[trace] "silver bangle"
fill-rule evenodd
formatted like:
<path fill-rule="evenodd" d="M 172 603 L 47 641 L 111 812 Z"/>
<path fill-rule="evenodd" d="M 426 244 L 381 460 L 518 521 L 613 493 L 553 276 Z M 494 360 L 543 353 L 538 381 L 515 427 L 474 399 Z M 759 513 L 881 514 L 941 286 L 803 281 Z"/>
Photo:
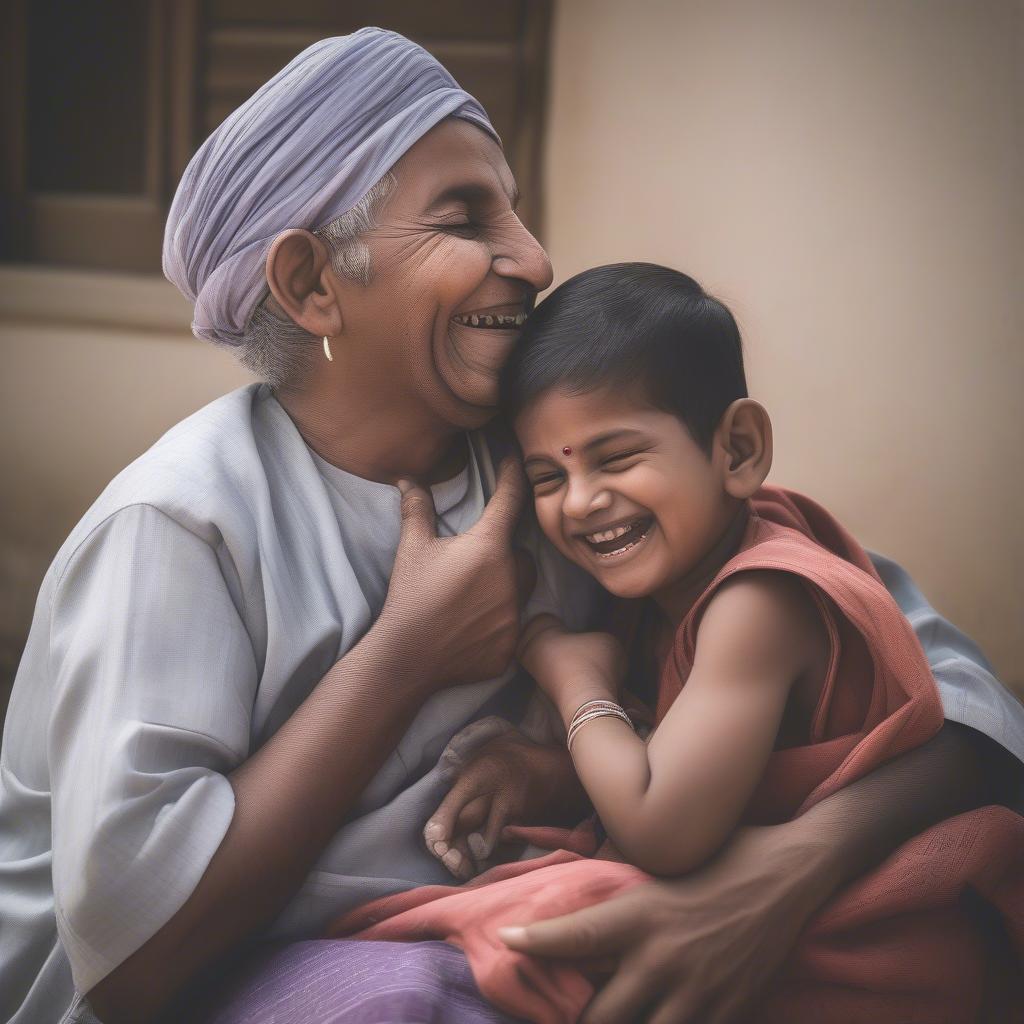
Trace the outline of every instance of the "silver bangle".
<path fill-rule="evenodd" d="M 570 723 L 567 734 L 567 746 L 571 755 L 573 742 L 580 729 L 589 722 L 604 717 L 614 717 L 620 719 L 635 731 L 634 725 L 622 706 L 613 701 L 594 699 L 583 703 L 575 712 Z"/>

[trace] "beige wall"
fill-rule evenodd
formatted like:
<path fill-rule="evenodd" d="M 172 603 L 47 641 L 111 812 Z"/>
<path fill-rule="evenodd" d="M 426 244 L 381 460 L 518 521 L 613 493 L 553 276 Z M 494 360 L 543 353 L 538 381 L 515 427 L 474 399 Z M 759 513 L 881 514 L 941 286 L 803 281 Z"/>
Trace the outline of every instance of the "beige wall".
<path fill-rule="evenodd" d="M 775 481 L 806 491 L 832 508 L 867 545 L 902 560 L 938 607 L 978 639 L 1007 679 L 1024 682 L 1024 574 L 1021 395 L 1024 384 L 1024 296 L 1023 6 L 1003 0 L 771 0 L 687 2 L 559 0 L 556 24 L 546 173 L 547 237 L 558 280 L 595 264 L 633 259 L 663 262 L 689 272 L 733 307 L 745 334 L 751 391 L 769 407 L 776 429 Z"/>
<path fill-rule="evenodd" d="M 0 478 L 3 482 L 0 504 L 0 715 L 4 704 L 4 680 L 11 678 L 18 649 L 28 625 L 40 579 L 66 534 L 111 478 L 179 419 L 248 379 L 228 355 L 196 341 L 188 331 L 189 309 L 173 287 L 159 279 L 0 267 Z"/>
<path fill-rule="evenodd" d="M 1019 391 L 1024 380 L 1021 339 L 1021 78 L 1014 79 L 1015 48 L 1020 46 L 1021 5 L 963 0 L 733 3 L 559 0 L 555 30 L 547 176 L 548 239 L 559 279 L 587 266 L 622 259 L 660 260 L 689 271 L 733 305 L 747 337 L 752 388 L 773 412 L 777 434 L 776 480 L 808 491 L 832 507 L 865 542 L 905 562 L 938 606 L 980 640 L 1008 680 L 1024 681 L 1021 519 Z M 187 335 L 188 309 L 171 287 L 154 279 L 0 270 L 0 633 L 15 634 L 26 621 L 41 574 L 63 536 L 112 475 L 182 416 L 247 379 L 228 356 Z"/>

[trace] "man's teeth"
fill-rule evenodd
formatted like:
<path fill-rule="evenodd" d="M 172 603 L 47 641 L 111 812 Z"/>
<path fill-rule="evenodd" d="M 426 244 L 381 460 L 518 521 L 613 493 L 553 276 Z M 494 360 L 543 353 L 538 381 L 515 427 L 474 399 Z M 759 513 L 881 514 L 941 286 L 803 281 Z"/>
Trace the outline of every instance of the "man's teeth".
<path fill-rule="evenodd" d="M 513 315 L 491 314 L 483 314 L 457 315 L 453 317 L 454 321 L 463 325 L 475 327 L 507 328 L 512 327 L 521 327 L 525 321 L 525 313 L 521 312 Z"/>
<path fill-rule="evenodd" d="M 587 540 L 592 543 L 600 543 L 609 541 L 617 538 L 634 529 L 637 523 L 617 527 L 613 529 L 594 533 L 586 536 Z"/>

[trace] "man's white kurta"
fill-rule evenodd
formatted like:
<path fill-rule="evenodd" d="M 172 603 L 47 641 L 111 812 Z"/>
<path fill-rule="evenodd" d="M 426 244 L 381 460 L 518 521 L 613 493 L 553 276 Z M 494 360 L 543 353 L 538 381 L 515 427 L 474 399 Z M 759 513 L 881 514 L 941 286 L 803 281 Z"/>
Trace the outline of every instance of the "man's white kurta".
<path fill-rule="evenodd" d="M 225 396 L 178 425 L 110 484 L 61 548 L 44 582 L 7 716 L 0 783 L 0 1021 L 41 1024 L 60 1021 L 76 1000 L 149 939 L 188 899 L 222 840 L 233 814 L 233 792 L 226 777 L 285 722 L 326 672 L 364 635 L 383 605 L 399 537 L 399 493 L 394 487 L 357 478 L 316 458 L 267 388 L 253 385 Z M 528 688 L 503 678 L 446 690 L 429 699 L 274 926 L 275 936 L 315 936 L 330 917 L 366 900 L 424 883 L 451 883 L 449 874 L 423 847 L 421 828 L 449 787 L 451 770 L 441 752 L 465 723 L 492 713 L 519 720 Z M 1024 759 L 1020 708 L 991 677 L 975 648 L 935 615 L 898 568 L 887 563 L 882 574 L 913 620 L 936 669 L 948 714 L 985 731 Z M 494 481 L 492 462 L 482 437 L 473 436 L 466 470 L 433 490 L 441 534 L 462 532 L 478 519 Z M 549 550 L 541 554 L 541 586 L 530 610 L 587 610 L 586 584 Z"/>
<path fill-rule="evenodd" d="M 251 386 L 227 395 L 181 423 L 113 481 L 64 544 L 45 579 L 9 708 L 3 746 L 0 797 L 0 1020 L 40 1024 L 59 1021 L 77 992 L 86 992 L 156 932 L 186 902 L 219 845 L 233 816 L 233 792 L 226 776 L 282 725 L 324 675 L 366 632 L 383 605 L 400 533 L 400 495 L 395 487 L 354 477 L 316 458 L 266 387 Z M 451 784 L 439 755 L 455 732 L 481 714 L 521 715 L 526 688 L 504 678 L 443 691 L 430 698 L 274 927 L 277 935 L 314 935 L 336 913 L 371 898 L 423 883 L 451 883 L 451 875 L 425 850 L 420 830 Z M 480 437 L 473 437 L 466 470 L 433 490 L 440 535 L 464 531 L 478 519 L 493 485 L 492 462 Z M 549 593 L 536 609 L 553 610 L 563 597 Z M 542 572 L 548 585 L 570 577 Z"/>

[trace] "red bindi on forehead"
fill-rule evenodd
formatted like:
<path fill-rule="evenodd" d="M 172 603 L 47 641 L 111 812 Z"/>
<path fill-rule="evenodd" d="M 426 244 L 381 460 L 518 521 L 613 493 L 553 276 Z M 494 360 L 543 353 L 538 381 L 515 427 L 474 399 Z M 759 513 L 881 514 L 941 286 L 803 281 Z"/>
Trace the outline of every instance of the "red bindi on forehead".
<path fill-rule="evenodd" d="M 572 453 L 572 448 L 569 446 L 564 446 L 562 449 L 562 454 L 569 457 Z"/>

